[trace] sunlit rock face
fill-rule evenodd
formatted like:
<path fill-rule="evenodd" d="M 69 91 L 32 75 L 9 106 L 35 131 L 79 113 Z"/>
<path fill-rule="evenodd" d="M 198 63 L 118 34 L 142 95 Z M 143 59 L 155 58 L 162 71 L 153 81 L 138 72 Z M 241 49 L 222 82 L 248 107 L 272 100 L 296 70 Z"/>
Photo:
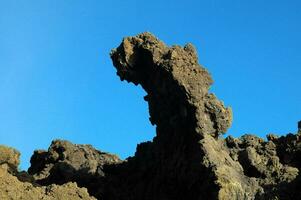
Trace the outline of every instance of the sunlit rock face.
<path fill-rule="evenodd" d="M 279 137 L 270 133 L 265 140 L 253 135 L 249 134 L 236 138 L 229 136 L 224 139 L 221 135 L 230 127 L 232 120 L 232 112 L 230 108 L 225 106 L 216 96 L 208 91 L 213 82 L 211 77 L 207 70 L 199 64 L 195 48 L 190 43 L 183 47 L 177 46 L 169 47 L 150 33 L 143 33 L 136 36 L 124 38 L 119 47 L 111 51 L 111 57 L 119 78 L 143 87 L 147 94 L 144 98 L 149 107 L 150 122 L 156 127 L 156 136 L 150 141 L 138 144 L 135 155 L 125 160 L 120 160 L 117 156 L 97 150 L 90 145 L 79 145 L 63 140 L 56 140 L 52 142 L 48 150 L 36 150 L 31 159 L 31 166 L 27 172 L 19 172 L 18 168 L 20 152 L 5 146 L 0 146 L 0 199 L 50 199 L 76 199 L 133 200 L 261 200 L 269 199 L 274 200 L 301 199 L 301 177 L 299 172 L 301 165 L 301 122 L 298 123 L 298 129 L 297 133 Z"/>

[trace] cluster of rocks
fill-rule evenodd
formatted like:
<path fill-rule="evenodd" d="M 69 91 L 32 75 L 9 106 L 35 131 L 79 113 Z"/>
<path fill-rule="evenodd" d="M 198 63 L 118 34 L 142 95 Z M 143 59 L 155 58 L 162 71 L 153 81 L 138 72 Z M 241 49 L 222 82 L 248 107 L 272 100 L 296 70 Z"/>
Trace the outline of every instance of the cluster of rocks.
<path fill-rule="evenodd" d="M 20 172 L 16 169 L 18 169 L 19 159 L 20 153 L 14 149 L 1 145 L 0 148 L 0 200 L 36 200 L 40 199 L 47 200 L 68 200 L 72 199 L 77 200 L 96 200 L 95 198 L 89 195 L 86 188 L 79 188 L 75 182 L 69 182 L 65 184 L 60 185 L 50 184 L 46 186 L 42 186 L 37 184 L 32 176 L 31 176 L 26 172 Z"/>
<path fill-rule="evenodd" d="M 220 136 L 230 127 L 232 120 L 232 110 L 226 106 L 213 94 L 208 92 L 209 88 L 213 82 L 207 70 L 199 64 L 196 51 L 192 45 L 188 44 L 183 47 L 177 46 L 169 47 L 148 32 L 132 37 L 124 38 L 120 46 L 110 53 L 119 78 L 135 84 L 140 84 L 147 93 L 144 99 L 148 103 L 151 123 L 156 126 L 156 136 L 151 141 L 138 144 L 135 155 L 125 160 L 120 160 L 117 156 L 99 151 L 88 145 L 76 145 L 67 141 L 57 140 L 53 141 L 48 150 L 36 150 L 31 159 L 31 166 L 27 172 L 18 172 L 19 154 L 16 150 L 2 146 L 0 148 L 0 199 L 91 199 L 120 200 L 180 200 L 189 199 L 193 200 L 212 199 L 228 200 L 301 199 L 301 180 L 299 171 L 301 166 L 301 121 L 297 133 L 279 137 L 271 134 L 267 136 L 267 141 L 253 135 L 245 135 L 239 138 L 228 137 L 224 139 Z"/>

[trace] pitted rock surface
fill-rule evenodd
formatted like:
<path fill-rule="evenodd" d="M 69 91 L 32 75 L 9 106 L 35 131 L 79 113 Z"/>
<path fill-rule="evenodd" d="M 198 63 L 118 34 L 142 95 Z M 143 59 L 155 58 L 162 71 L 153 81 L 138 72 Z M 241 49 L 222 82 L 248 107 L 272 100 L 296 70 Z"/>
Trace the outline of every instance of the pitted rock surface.
<path fill-rule="evenodd" d="M 140 84 L 147 93 L 145 99 L 149 105 L 150 120 L 156 127 L 156 136 L 152 143 L 141 144 L 137 150 L 136 155 L 127 164 L 136 178 L 128 177 L 125 186 L 128 182 L 133 183 L 131 187 L 136 195 L 133 199 L 228 199 L 253 199 L 255 193 L 261 189 L 255 180 L 244 175 L 242 166 L 230 157 L 228 150 L 217 137 L 226 131 L 232 121 L 232 113 L 230 108 L 226 108 L 223 104 L 215 95 L 208 92 L 209 87 L 213 82 L 208 72 L 198 62 L 196 51 L 192 45 L 188 44 L 183 47 L 177 46 L 169 47 L 149 33 L 144 33 L 137 36 L 124 38 L 120 46 L 111 53 L 113 63 L 121 80 L 126 80 L 135 84 Z M 125 193 L 120 192 L 119 199 L 126 199 Z M 144 155 L 149 155 L 147 161 Z M 147 176 L 144 174 L 152 174 Z"/>
<path fill-rule="evenodd" d="M 221 199 L 290 199 L 294 196 L 300 196 L 300 192 L 296 190 L 289 195 L 289 187 L 296 188 L 300 185 L 299 171 L 300 167 L 299 138 L 301 121 L 298 125 L 298 134 L 293 134 L 277 139 L 266 141 L 255 136 L 247 135 L 237 139 L 230 137 L 223 139 L 219 137 L 232 124 L 232 109 L 224 107 L 223 103 L 217 99 L 215 95 L 208 92 L 209 87 L 213 82 L 209 74 L 198 62 L 195 49 L 190 43 L 183 47 L 177 46 L 169 47 L 148 32 L 132 37 L 124 38 L 120 46 L 111 53 L 112 60 L 121 79 L 136 84 L 140 84 L 147 93 L 145 99 L 149 105 L 150 120 L 156 127 L 156 136 L 153 141 L 138 145 L 136 155 L 124 164 L 125 173 L 134 174 L 126 179 L 124 188 L 120 188 L 120 196 L 111 199 Z M 129 188 L 135 194 L 132 198 L 128 198 L 129 194 L 124 192 Z M 117 176 L 124 176 L 121 169 Z M 115 178 L 117 183 L 119 178 Z"/>
<path fill-rule="evenodd" d="M 225 108 L 222 102 L 217 99 L 213 94 L 208 93 L 208 90 L 213 81 L 206 69 L 199 65 L 195 48 L 189 43 L 185 47 L 175 46 L 169 47 L 149 33 L 144 33 L 134 37 L 126 37 L 118 48 L 112 51 L 111 55 L 114 65 L 117 69 L 117 73 L 122 80 L 126 80 L 135 84 L 140 84 L 148 94 L 145 98 L 149 105 L 150 119 L 153 124 L 166 127 L 168 126 L 175 127 L 180 123 L 186 125 L 191 117 L 197 128 L 196 131 L 201 135 L 208 134 L 216 137 L 220 134 L 226 132 L 232 121 L 232 113 L 230 108 Z"/>
<path fill-rule="evenodd" d="M 55 185 L 50 185 L 43 187 L 39 186 L 39 185 L 29 181 L 29 182 L 23 179 L 20 179 L 20 176 L 25 177 L 25 172 L 18 174 L 17 170 L 19 162 L 19 152 L 14 149 L 4 146 L 0 146 L 0 199 L 3 200 L 64 200 L 68 200 L 72 199 L 77 200 L 95 200 L 95 198 L 90 196 L 85 188 L 79 188 L 76 183 L 72 183 L 70 182 L 61 186 Z M 27 174 L 28 178 L 30 176 Z"/>
<path fill-rule="evenodd" d="M 117 156 L 105 153 L 95 149 L 90 145 L 77 145 L 65 140 L 56 140 L 51 143 L 48 151 L 40 150 L 35 151 L 31 159 L 31 166 L 28 171 L 33 176 L 37 183 L 42 185 L 57 184 L 62 184 L 70 182 L 76 182 L 80 186 L 88 188 L 89 193 L 100 198 L 102 196 L 104 185 L 104 180 L 105 174 L 103 170 L 104 166 L 110 164 L 110 165 L 120 163 L 121 161 Z"/>
<path fill-rule="evenodd" d="M 89 145 L 78 145 L 62 140 L 54 140 L 48 150 L 36 150 L 31 159 L 31 166 L 28 172 L 18 172 L 19 154 L 16 150 L 0 145 L 0 199 L 95 199 L 88 194 L 95 196 L 97 199 L 112 200 L 254 200 L 290 200 L 301 199 L 301 177 L 300 173 L 301 161 L 301 120 L 298 124 L 298 131 L 280 137 L 274 134 L 267 135 L 267 140 L 248 134 L 235 138 L 229 136 L 224 139 L 222 135 L 230 127 L 232 120 L 232 113 L 231 108 L 227 107 L 213 94 L 208 91 L 213 81 L 207 70 L 199 64 L 195 48 L 190 44 L 183 46 L 168 46 L 150 33 L 143 33 L 136 36 L 124 38 L 120 46 L 111 52 L 111 57 L 119 78 L 141 86 L 148 93 L 144 98 L 149 107 L 150 121 L 156 128 L 156 136 L 150 141 L 138 144 L 135 155 L 123 161 L 116 156 L 95 149 Z"/>

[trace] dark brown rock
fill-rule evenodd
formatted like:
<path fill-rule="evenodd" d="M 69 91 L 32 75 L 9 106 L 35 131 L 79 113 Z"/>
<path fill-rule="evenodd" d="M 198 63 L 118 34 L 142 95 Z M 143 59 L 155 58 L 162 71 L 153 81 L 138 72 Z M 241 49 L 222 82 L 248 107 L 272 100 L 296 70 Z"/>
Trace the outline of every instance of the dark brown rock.
<path fill-rule="evenodd" d="M 230 127 L 232 120 L 232 112 L 214 94 L 207 92 L 213 82 L 208 72 L 199 64 L 195 48 L 190 44 L 183 46 L 168 46 L 149 33 L 143 33 L 136 36 L 124 38 L 120 46 L 111 52 L 113 63 L 121 80 L 125 80 L 136 85 L 140 84 L 147 93 L 144 99 L 149 105 L 150 122 L 156 126 L 156 136 L 150 141 L 138 144 L 136 152 L 134 156 L 122 161 L 116 156 L 96 150 L 91 145 L 78 145 L 62 140 L 53 141 L 48 150 L 37 150 L 32 157 L 29 172 L 18 172 L 19 152 L 0 145 L 0 199 L 18 199 L 21 191 L 26 195 L 26 199 L 34 198 L 41 194 L 43 199 L 92 199 L 85 190 L 77 187 L 86 187 L 90 194 L 100 199 L 111 200 L 201 200 L 207 199 L 232 200 L 284 200 L 301 199 L 301 178 L 300 174 L 301 160 L 301 122 L 298 123 L 298 132 L 280 136 L 269 134 L 266 140 L 251 134 L 247 134 L 237 138 L 229 136 L 224 139 L 220 136 Z M 12 181 L 12 187 L 5 186 Z M 11 196 L 16 192 L 17 196 Z"/>
<path fill-rule="evenodd" d="M 230 108 L 225 108 L 222 102 L 218 100 L 214 94 L 207 93 L 212 81 L 208 72 L 198 62 L 196 52 L 192 45 L 188 43 L 185 47 L 175 46 L 169 47 L 149 33 L 144 33 L 134 37 L 124 38 L 123 42 L 117 49 L 112 51 L 111 56 L 114 64 L 121 79 L 141 85 L 147 93 L 146 99 L 149 105 L 150 119 L 152 124 L 156 125 L 156 136 L 151 143 L 140 144 L 137 149 L 136 155 L 125 163 L 116 176 L 115 185 L 121 187 L 114 188 L 114 192 L 108 194 L 108 199 L 221 199 L 252 199 L 260 188 L 255 180 L 244 175 L 242 166 L 230 157 L 228 150 L 218 136 L 226 131 L 232 120 L 232 113 Z M 125 174 L 132 174 L 126 177 Z"/>
<path fill-rule="evenodd" d="M 89 193 L 100 198 L 101 198 L 103 192 L 105 175 L 103 168 L 109 164 L 111 165 L 122 162 L 117 156 L 99 151 L 95 149 L 90 145 L 76 145 L 64 140 L 56 140 L 51 143 L 48 151 L 40 150 L 35 151 L 31 159 L 31 166 L 28 171 L 34 178 L 37 183 L 43 185 L 57 184 L 61 185 L 70 182 L 76 182 L 79 186 L 88 188 Z"/>
<path fill-rule="evenodd" d="M 196 52 L 193 46 L 189 44 L 184 47 L 176 46 L 169 47 L 149 33 L 144 33 L 137 36 L 124 38 L 120 46 L 111 53 L 112 60 L 121 79 L 136 84 L 140 84 L 147 93 L 145 99 L 148 103 L 151 123 L 156 125 L 156 136 L 153 141 L 138 145 L 135 156 L 116 168 L 116 172 L 111 174 L 112 179 L 109 188 L 113 191 L 107 190 L 107 199 L 154 199 L 158 200 L 169 199 L 240 199 L 292 199 L 292 196 L 300 196 L 300 192 L 296 190 L 288 194 L 289 188 L 296 188 L 300 186 L 300 177 L 299 173 L 300 167 L 300 136 L 292 134 L 279 138 L 270 134 L 267 141 L 252 135 L 245 135 L 239 138 L 228 137 L 224 140 L 217 136 L 225 132 L 232 122 L 232 114 L 230 109 L 224 107 L 223 103 L 216 98 L 214 94 L 207 93 L 212 81 L 209 74 L 198 62 Z M 301 126 L 299 122 L 299 134 Z"/>
<path fill-rule="evenodd" d="M 88 194 L 86 189 L 77 187 L 77 183 L 68 183 L 60 186 L 56 185 L 49 185 L 42 187 L 32 182 L 35 180 L 28 178 L 31 176 L 24 172 L 20 173 L 17 171 L 19 160 L 20 153 L 14 149 L 4 146 L 0 146 L 0 200 L 33 200 L 37 199 L 50 200 L 71 200 L 69 199 L 78 200 L 96 200 Z"/>

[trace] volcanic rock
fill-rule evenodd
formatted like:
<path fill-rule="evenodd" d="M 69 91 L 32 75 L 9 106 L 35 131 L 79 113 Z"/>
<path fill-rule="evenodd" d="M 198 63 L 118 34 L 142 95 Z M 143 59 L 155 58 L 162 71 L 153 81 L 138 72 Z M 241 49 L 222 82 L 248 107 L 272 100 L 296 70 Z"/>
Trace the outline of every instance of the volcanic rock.
<path fill-rule="evenodd" d="M 144 33 L 134 37 L 125 38 L 119 47 L 111 52 L 111 57 L 121 79 L 136 84 L 140 84 L 147 93 L 145 98 L 149 105 L 150 120 L 156 127 L 156 136 L 151 143 L 142 144 L 137 150 L 135 157 L 128 161 L 125 173 L 135 175 L 127 177 L 120 184 L 124 187 L 118 187 L 123 191 L 113 193 L 121 195 L 113 199 L 127 199 L 129 195 L 134 199 L 225 199 L 252 199 L 257 192 L 261 190 L 256 180 L 244 175 L 242 166 L 231 158 L 228 150 L 218 136 L 226 132 L 232 121 L 232 113 L 230 108 L 226 108 L 223 104 L 215 95 L 207 92 L 213 81 L 206 69 L 199 65 L 195 48 L 190 43 L 183 47 L 177 46 L 169 47 L 149 33 Z M 120 176 L 126 175 L 121 172 Z"/>
<path fill-rule="evenodd" d="M 156 128 L 156 134 L 152 141 L 145 142 L 138 144 L 135 155 L 123 161 L 116 156 L 95 149 L 89 145 L 78 145 L 62 140 L 56 140 L 52 142 L 48 150 L 36 150 L 31 159 L 31 166 L 27 172 L 19 172 L 17 167 L 19 163 L 19 155 L 17 151 L 0 145 L 0 199 L 95 199 L 88 195 L 87 191 L 98 199 L 111 200 L 260 200 L 284 200 L 301 199 L 301 177 L 300 173 L 301 163 L 301 122 L 298 123 L 298 133 L 290 133 L 285 136 L 278 136 L 274 134 L 268 134 L 266 140 L 251 134 L 246 134 L 238 138 L 230 136 L 222 138 L 233 121 L 231 108 L 227 107 L 213 94 L 208 91 L 213 81 L 208 71 L 198 63 L 197 52 L 191 43 L 183 46 L 168 46 L 153 35 L 146 32 L 133 37 L 125 37 L 119 47 L 111 51 L 111 57 L 120 79 L 139 85 L 148 93 L 144 98 L 149 107 L 150 121 Z"/>
<path fill-rule="evenodd" d="M 226 132 L 232 121 L 232 113 L 230 108 L 226 108 L 221 101 L 217 99 L 215 95 L 208 92 L 209 87 L 213 82 L 208 72 L 198 62 L 197 55 L 194 47 L 190 43 L 182 47 L 176 45 L 169 47 L 148 32 L 132 37 L 124 38 L 120 46 L 112 51 L 111 56 L 119 78 L 135 84 L 140 84 L 147 93 L 145 99 L 148 103 L 151 123 L 156 126 L 156 135 L 152 142 L 143 143 L 138 145 L 136 155 L 118 168 L 112 184 L 113 192 L 108 191 L 107 199 L 154 199 L 158 200 L 169 199 L 220 199 L 225 200 L 240 199 L 290 199 L 294 196 L 300 196 L 300 191 L 289 192 L 289 188 L 297 188 L 300 184 L 299 170 L 300 166 L 300 136 L 292 134 L 268 141 L 251 135 L 245 135 L 237 139 L 230 137 L 223 139 L 219 136 Z"/>
<path fill-rule="evenodd" d="M 61 186 L 55 185 L 49 185 L 46 187 L 42 187 L 32 183 L 23 181 L 19 179 L 20 174 L 18 174 L 17 170 L 19 162 L 19 152 L 14 149 L 4 146 L 0 146 L 0 200 L 36 200 L 40 199 L 47 200 L 68 200 L 72 199 L 77 200 L 93 200 L 96 198 L 90 197 L 85 188 L 79 188 L 76 183 L 72 183 L 70 182 Z"/>
<path fill-rule="evenodd" d="M 100 198 L 103 192 L 105 174 L 103 170 L 104 166 L 122 162 L 117 156 L 99 151 L 95 149 L 90 145 L 75 145 L 68 141 L 60 140 L 54 140 L 47 151 L 41 150 L 36 150 L 31 158 L 31 166 L 28 171 L 34 178 L 37 183 L 42 185 L 59 184 L 59 185 L 70 182 L 76 182 L 80 186 L 88 188 L 90 194 L 99 198 Z"/>

